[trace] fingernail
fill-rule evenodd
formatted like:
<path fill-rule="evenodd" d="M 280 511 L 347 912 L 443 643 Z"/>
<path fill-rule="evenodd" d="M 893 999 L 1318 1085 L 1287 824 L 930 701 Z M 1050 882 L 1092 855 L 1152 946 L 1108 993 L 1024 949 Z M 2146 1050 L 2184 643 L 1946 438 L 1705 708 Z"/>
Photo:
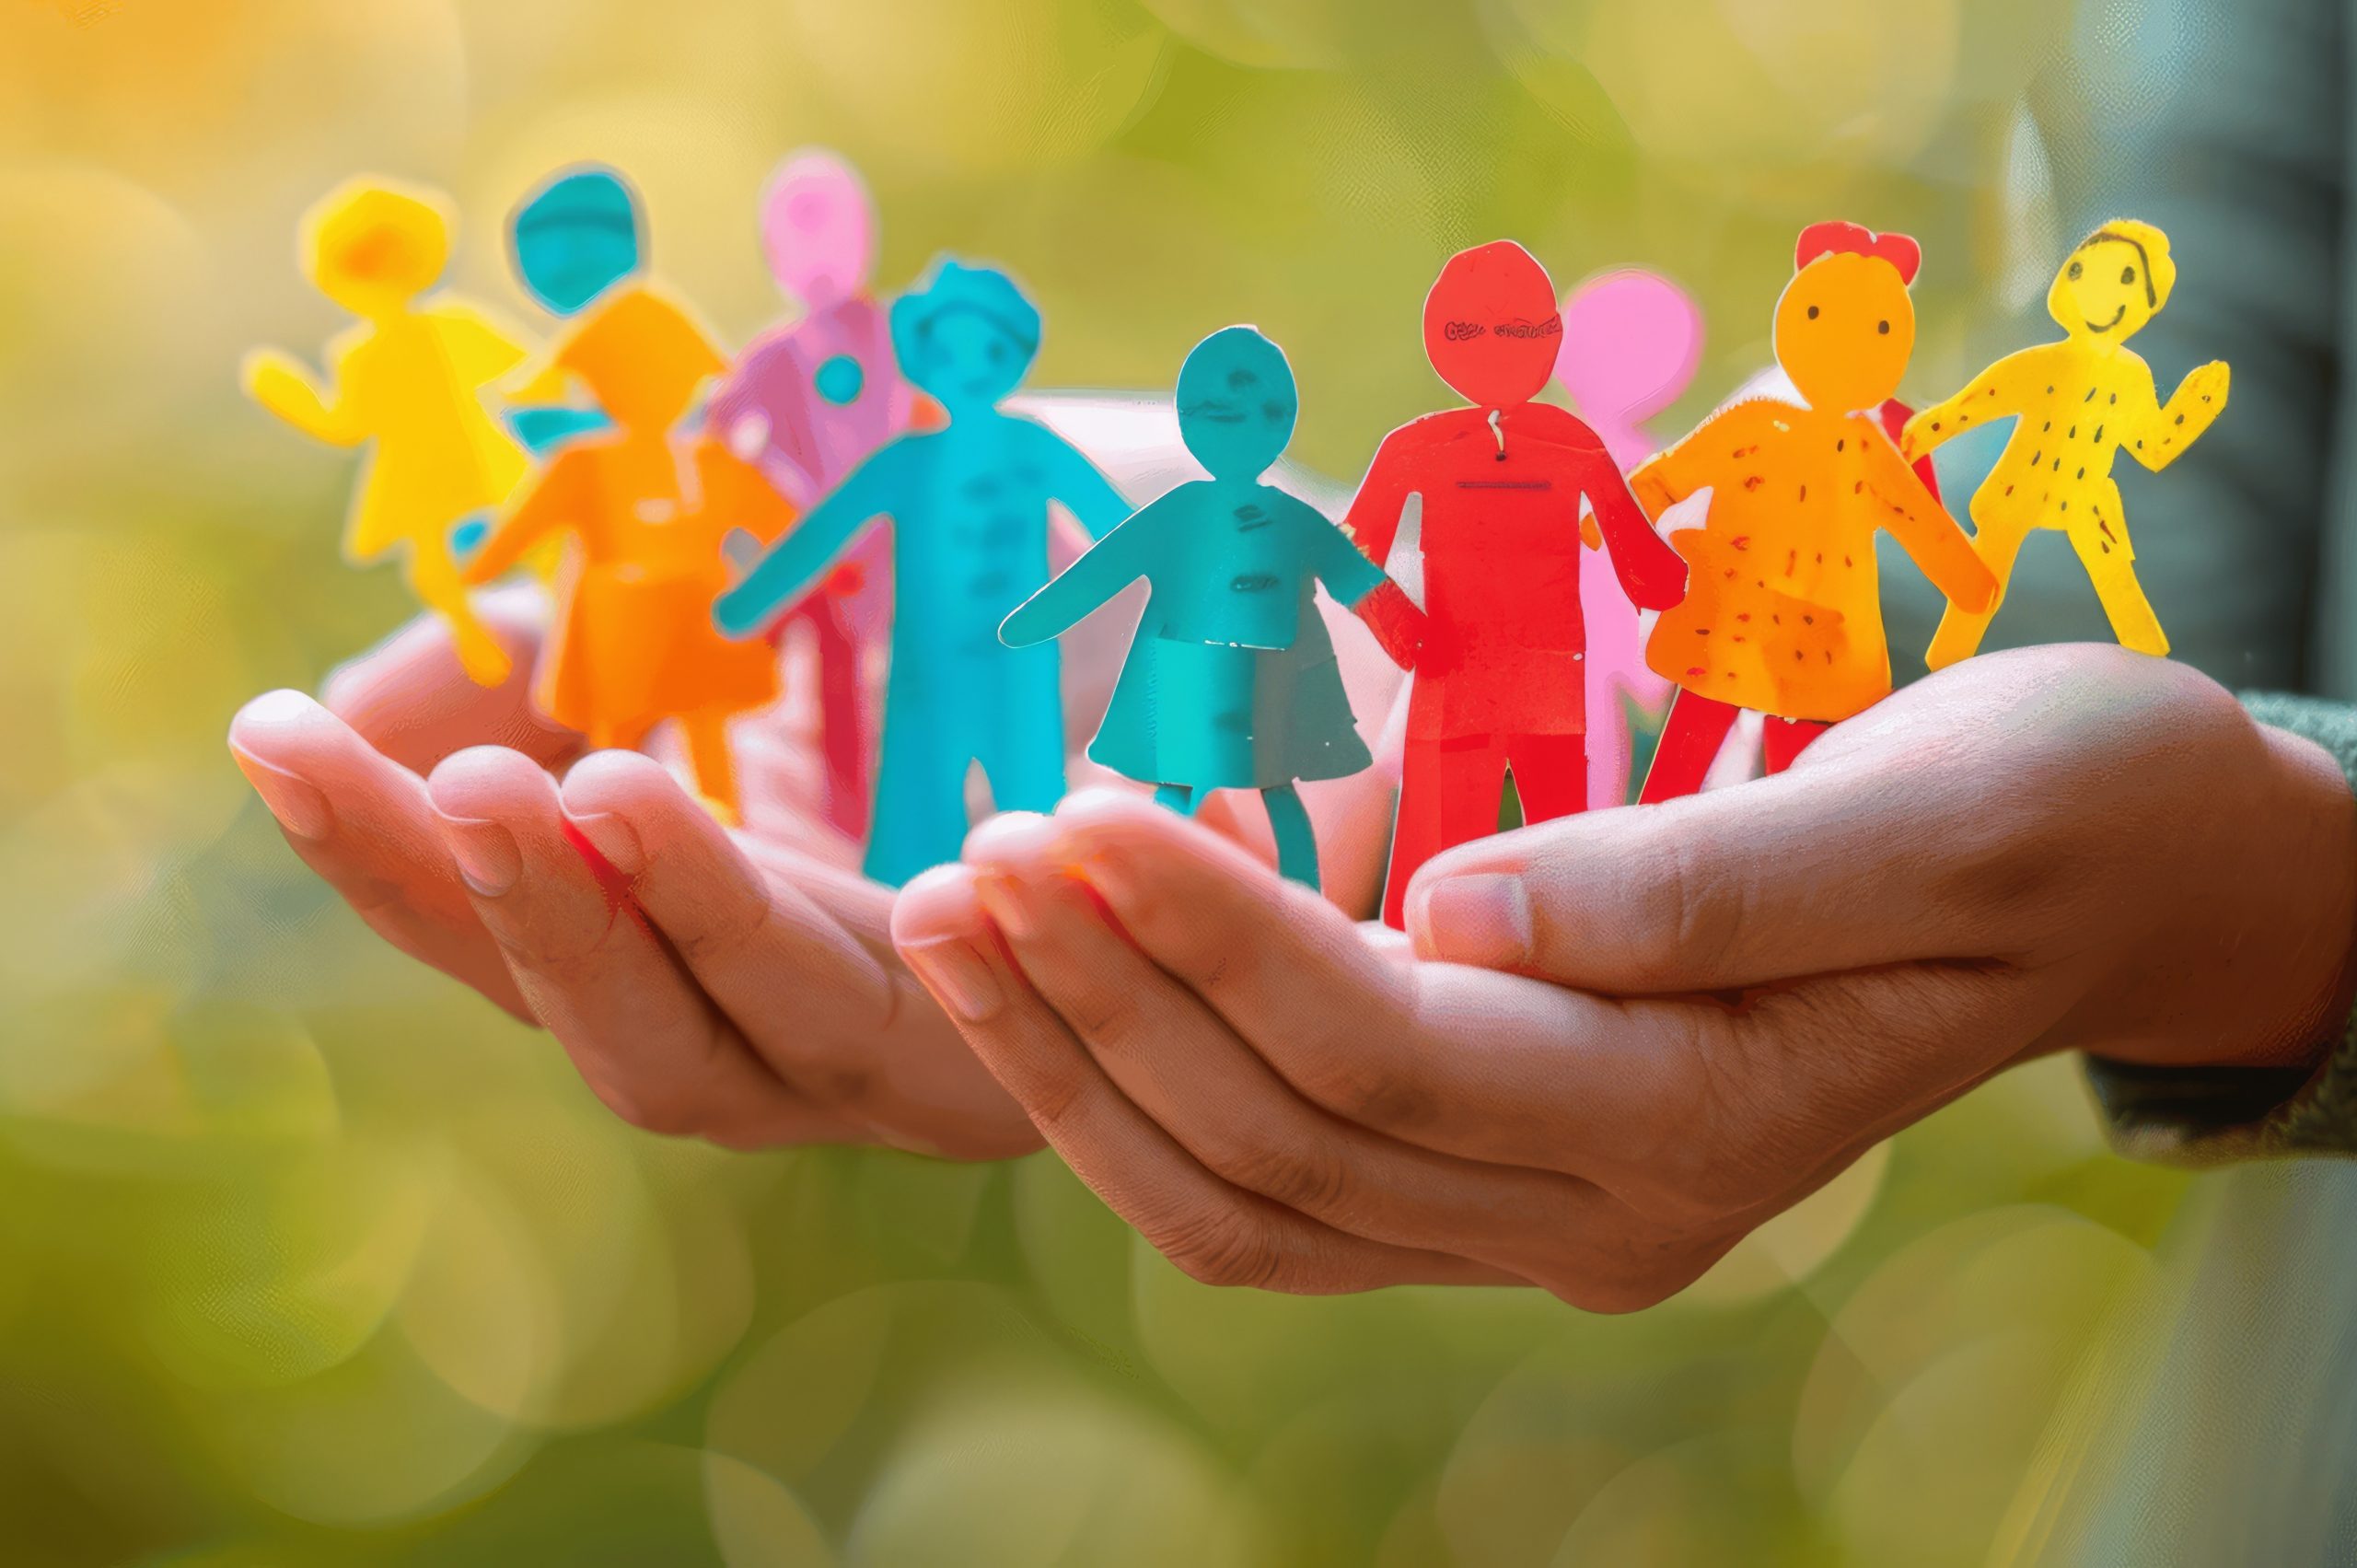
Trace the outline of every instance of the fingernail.
<path fill-rule="evenodd" d="M 998 1012 L 1004 1001 L 1003 993 L 987 965 L 967 942 L 957 938 L 942 938 L 906 946 L 900 949 L 911 970 L 944 1006 L 966 1023 L 981 1023 Z"/>
<path fill-rule="evenodd" d="M 289 834 L 315 843 L 327 838 L 333 828 L 333 812 L 324 793 L 307 780 L 265 762 L 233 746 L 233 759 L 273 817 Z"/>
<path fill-rule="evenodd" d="M 635 876 L 644 869 L 645 856 L 642 842 L 628 819 L 614 813 L 600 813 L 572 819 L 581 832 L 615 870 L 626 876 Z"/>
<path fill-rule="evenodd" d="M 1037 938 L 1040 927 L 1031 904 L 1032 891 L 1013 877 L 1002 875 L 986 874 L 977 878 L 976 892 L 986 912 L 1011 941 L 1021 942 Z"/>
<path fill-rule="evenodd" d="M 521 854 L 510 830 L 496 822 L 444 816 L 440 819 L 443 833 L 463 882 L 479 896 L 494 899 L 511 890 L 521 876 Z"/>
<path fill-rule="evenodd" d="M 1446 878 L 1420 890 L 1410 923 L 1422 956 L 1455 962 L 1485 966 L 1508 965 L 1525 960 L 1532 946 L 1532 919 L 1527 887 L 1519 876 L 1497 873 L 1473 873 Z"/>

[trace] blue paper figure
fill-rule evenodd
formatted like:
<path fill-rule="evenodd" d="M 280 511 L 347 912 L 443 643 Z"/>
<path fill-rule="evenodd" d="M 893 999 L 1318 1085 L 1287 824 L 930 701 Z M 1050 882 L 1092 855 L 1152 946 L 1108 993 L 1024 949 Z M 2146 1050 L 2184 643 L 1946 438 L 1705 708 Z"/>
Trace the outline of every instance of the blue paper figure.
<path fill-rule="evenodd" d="M 573 319 L 618 284 L 640 272 L 644 258 L 643 218 L 635 194 L 621 173 L 603 166 L 588 165 L 568 170 L 547 180 L 511 214 L 508 233 L 511 263 L 521 285 L 540 306 L 560 318 Z M 566 440 L 610 427 L 603 410 L 564 403 L 511 408 L 509 425 L 535 455 L 543 456 Z"/>
<path fill-rule="evenodd" d="M 1142 576 L 1153 590 L 1089 757 L 1132 778 L 1156 784 L 1161 803 L 1190 815 L 1213 788 L 1259 788 L 1276 840 L 1281 873 L 1315 889 L 1319 882 L 1318 848 L 1295 781 L 1345 776 L 1370 765 L 1340 677 L 1334 650 L 1313 599 L 1317 583 L 1348 609 L 1380 590 L 1400 591 L 1334 524 L 1305 502 L 1260 481 L 1289 444 L 1297 413 L 1296 383 L 1281 349 L 1256 331 L 1239 325 L 1214 333 L 1194 347 L 1179 372 L 1176 402 L 1183 440 L 1211 478 L 1181 485 L 1125 521 L 1006 619 L 1000 636 L 1018 648 L 1058 636 Z"/>
<path fill-rule="evenodd" d="M 1048 580 L 1048 503 L 1060 501 L 1093 538 L 1126 516 L 1130 506 L 1081 453 L 1035 421 L 1002 412 L 995 405 L 1018 387 L 1036 355 L 1041 320 L 1036 308 L 1004 273 L 944 258 L 889 309 L 893 350 L 905 379 L 940 403 L 948 420 L 941 430 L 900 436 L 876 451 L 800 521 L 714 610 L 719 627 L 734 637 L 753 637 L 800 598 L 865 527 L 885 517 L 893 522 L 895 607 L 867 875 L 894 887 L 959 854 L 968 823 L 963 787 L 970 765 L 980 762 L 1000 809 L 1051 810 L 1066 787 L 1059 659 L 1053 646 L 1010 650 L 995 635 L 1002 616 Z"/>

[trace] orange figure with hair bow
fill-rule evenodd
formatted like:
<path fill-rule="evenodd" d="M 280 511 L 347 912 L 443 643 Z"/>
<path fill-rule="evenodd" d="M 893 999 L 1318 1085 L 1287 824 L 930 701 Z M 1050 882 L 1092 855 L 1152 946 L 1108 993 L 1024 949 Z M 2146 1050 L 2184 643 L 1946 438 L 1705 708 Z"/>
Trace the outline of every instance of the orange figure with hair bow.
<path fill-rule="evenodd" d="M 508 571 L 544 540 L 571 535 L 575 542 L 557 580 L 558 617 L 537 675 L 534 699 L 551 719 L 582 731 L 595 747 L 637 747 L 666 718 L 679 723 L 698 790 L 726 820 L 736 820 L 737 795 L 726 732 L 731 715 L 772 703 L 780 691 L 776 653 L 767 642 L 730 642 L 713 626 L 710 606 L 732 578 L 723 541 L 740 528 L 768 544 L 790 525 L 795 512 L 759 471 L 714 441 L 674 436 L 705 381 L 726 367 L 722 355 L 685 310 L 642 280 L 607 296 L 551 355 L 548 377 L 579 377 L 612 422 L 612 428 L 566 442 L 501 520 L 466 570 L 467 581 L 483 584 Z"/>
<path fill-rule="evenodd" d="M 425 297 L 448 262 L 452 224 L 447 203 L 436 192 L 375 179 L 352 180 L 321 200 L 303 219 L 302 264 L 320 292 L 360 319 L 330 345 L 328 385 L 322 389 L 294 359 L 276 350 L 256 350 L 241 368 L 245 389 L 262 407 L 308 436 L 341 447 L 374 443 L 347 524 L 345 556 L 361 563 L 404 546 L 406 577 L 416 598 L 448 622 L 464 669 L 478 683 L 494 686 L 507 676 L 512 661 L 469 606 L 449 540 L 454 526 L 505 501 L 530 466 L 526 452 L 486 406 L 483 394 L 525 360 L 528 351 L 508 330 L 473 304 L 445 296 Z"/>
<path fill-rule="evenodd" d="M 1914 458 L 1974 425 L 2015 419 L 2005 450 L 1971 501 L 1975 550 L 2003 588 L 2030 530 L 2061 529 L 2086 569 L 2116 636 L 2124 646 L 2157 656 L 2167 654 L 2168 642 L 2134 574 L 2122 503 L 2109 470 L 2122 451 L 2155 472 L 2182 454 L 2224 410 L 2229 388 L 2229 366 L 2215 361 L 2191 371 L 2165 407 L 2159 402 L 2151 369 L 2125 343 L 2165 306 L 2177 274 L 2165 234 L 2147 223 L 2119 219 L 2100 226 L 2072 252 L 2049 289 L 2048 310 L 2067 334 L 2063 341 L 2020 351 L 1989 367 L 1956 396 L 1916 415 L 1904 428 L 1903 447 Z M 1948 608 L 1926 656 L 1931 668 L 1939 669 L 1975 654 L 1998 605 L 1976 611 L 1958 603 Z"/>
<path fill-rule="evenodd" d="M 1632 475 L 1631 490 L 1653 517 L 1705 489 L 1711 492 L 1706 525 L 1669 536 L 1690 567 L 1687 597 L 1659 619 L 1646 648 L 1650 668 L 1680 687 L 1641 798 L 1656 802 L 1695 791 L 1741 708 L 1768 714 L 1768 769 L 1781 772 L 1823 728 L 1879 701 L 1892 687 L 1875 562 L 1875 534 L 1887 528 L 1954 605 L 1978 612 L 1994 601 L 1997 581 L 1887 433 L 1880 407 L 1895 394 L 1910 355 L 1915 327 L 1909 287 L 1921 261 L 1914 240 L 1836 222 L 1805 229 L 1796 250 L 1796 273 L 1779 300 L 1774 319 L 1774 353 L 1802 401 L 1746 401 L 1724 409 Z"/>

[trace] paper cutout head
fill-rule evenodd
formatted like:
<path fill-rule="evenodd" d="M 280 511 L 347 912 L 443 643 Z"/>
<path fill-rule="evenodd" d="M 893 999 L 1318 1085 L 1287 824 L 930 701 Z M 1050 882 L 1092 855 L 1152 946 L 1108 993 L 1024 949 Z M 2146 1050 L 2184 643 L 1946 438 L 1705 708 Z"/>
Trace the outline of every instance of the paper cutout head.
<path fill-rule="evenodd" d="M 2104 224 L 2080 243 L 2058 273 L 2048 296 L 2049 312 L 2072 338 L 2122 341 L 2139 331 L 2165 304 L 2175 283 L 2176 270 L 2165 234 L 2147 223 L 2123 219 Z"/>
<path fill-rule="evenodd" d="M 781 289 L 815 312 L 867 289 L 873 269 L 877 220 L 869 192 L 857 172 L 833 153 L 814 149 L 798 152 L 782 164 L 765 189 L 761 202 L 762 241 L 769 263 Z"/>
<path fill-rule="evenodd" d="M 1477 407 L 1512 407 L 1525 402 L 1542 389 L 1554 368 L 1562 329 L 1551 282 L 1540 263 L 1517 243 L 1502 239 L 1457 253 L 1446 264 L 1426 298 L 1423 316 L 1424 343 L 1433 367 L 1456 392 Z"/>
<path fill-rule="evenodd" d="M 1820 411 L 1845 413 L 1877 408 L 1896 392 L 1911 355 L 1916 326 L 1908 287 L 1921 262 L 1917 242 L 1903 235 L 1880 235 L 1854 224 L 1827 222 L 1804 230 L 1794 257 L 1798 270 L 1777 304 L 1774 320 L 1775 355 L 1806 404 Z"/>
<path fill-rule="evenodd" d="M 376 179 L 357 179 L 342 184 L 307 211 L 301 226 L 301 261 L 307 275 L 324 296 L 361 318 L 380 318 L 403 308 L 438 281 L 448 261 L 453 217 L 446 199 L 424 189 Z"/>
<path fill-rule="evenodd" d="M 1036 354 L 1041 328 L 1039 312 L 1005 273 L 994 268 L 969 266 L 947 255 L 939 259 L 916 288 L 894 300 L 888 319 L 896 358 L 906 379 L 952 412 L 993 405 L 1020 385 Z"/>
<path fill-rule="evenodd" d="M 1252 480 L 1267 470 L 1283 453 L 1292 437 L 1298 412 L 1296 383 L 1287 360 L 1278 346 L 1253 328 L 1237 325 L 1211 334 L 1191 350 L 1178 373 L 1176 398 L 1180 432 L 1187 447 L 1209 473 L 1218 479 Z"/>
<path fill-rule="evenodd" d="M 560 316 L 575 315 L 617 283 L 641 270 L 645 249 L 641 207 L 635 192 L 621 173 L 605 166 L 586 165 L 552 176 L 517 207 L 507 226 L 512 264 L 523 286 L 542 307 Z"/>
<path fill-rule="evenodd" d="M 1703 338 L 1701 315 L 1692 300 L 1668 279 L 1641 269 L 1621 269 L 1596 277 L 1576 287 L 1562 306 L 1563 331 L 1553 368 L 1578 410 L 1588 419 L 1628 424 L 1641 424 L 1666 410 L 1689 385 L 1701 360 Z"/>

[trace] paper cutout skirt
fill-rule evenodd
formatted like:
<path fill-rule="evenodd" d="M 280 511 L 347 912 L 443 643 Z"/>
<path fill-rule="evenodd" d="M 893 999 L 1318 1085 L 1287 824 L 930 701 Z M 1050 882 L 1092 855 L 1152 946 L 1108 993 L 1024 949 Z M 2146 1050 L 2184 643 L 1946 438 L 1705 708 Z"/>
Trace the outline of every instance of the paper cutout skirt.
<path fill-rule="evenodd" d="M 1266 649 L 1184 642 L 1143 633 L 1133 645 L 1089 753 L 1092 760 L 1140 782 L 1204 788 L 1271 788 L 1298 781 L 1343 777 L 1370 766 L 1371 755 L 1356 729 L 1330 641 L 1315 612 L 1306 615 L 1293 647 Z"/>

